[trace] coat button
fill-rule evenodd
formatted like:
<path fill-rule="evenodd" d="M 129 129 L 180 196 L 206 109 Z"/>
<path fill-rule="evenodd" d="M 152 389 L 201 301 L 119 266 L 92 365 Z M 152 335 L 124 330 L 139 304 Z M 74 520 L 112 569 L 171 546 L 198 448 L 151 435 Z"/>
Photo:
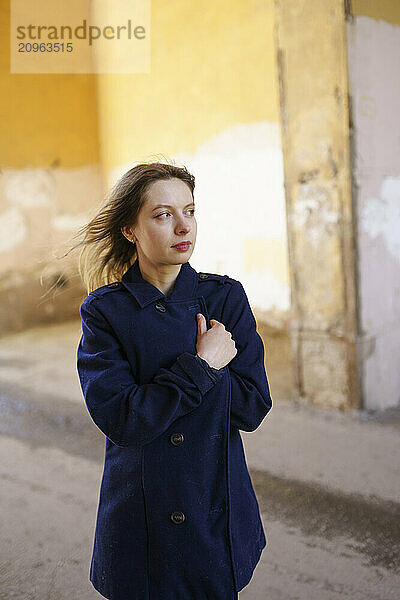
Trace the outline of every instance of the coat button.
<path fill-rule="evenodd" d="M 107 287 L 111 288 L 115 288 L 119 286 L 119 282 L 113 282 L 107 285 L 109 286 Z"/>
<path fill-rule="evenodd" d="M 173 445 L 177 446 L 181 444 L 184 440 L 184 438 L 183 434 L 179 433 L 174 433 L 170 436 L 170 440 Z"/>
<path fill-rule="evenodd" d="M 182 523 L 185 519 L 185 514 L 179 511 L 174 511 L 176 512 L 171 513 L 170 517 L 173 522 L 177 524 L 178 524 Z"/>
<path fill-rule="evenodd" d="M 166 312 L 166 308 L 163 304 L 159 303 L 157 303 L 156 305 L 155 303 L 155 307 L 158 311 L 162 312 Z"/>
<path fill-rule="evenodd" d="M 206 273 L 199 273 L 200 278 L 207 278 L 208 276 L 208 274 Z"/>

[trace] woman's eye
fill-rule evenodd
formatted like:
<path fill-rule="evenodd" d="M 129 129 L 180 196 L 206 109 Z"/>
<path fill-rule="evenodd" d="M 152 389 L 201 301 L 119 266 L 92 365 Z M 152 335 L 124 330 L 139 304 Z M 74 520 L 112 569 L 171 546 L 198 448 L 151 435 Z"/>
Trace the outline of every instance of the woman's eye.
<path fill-rule="evenodd" d="M 159 214 L 155 217 L 157 218 L 165 216 L 163 215 L 168 215 L 171 213 L 167 212 L 164 212 Z M 189 212 L 193 214 L 192 215 L 195 213 L 195 209 L 189 209 Z"/>

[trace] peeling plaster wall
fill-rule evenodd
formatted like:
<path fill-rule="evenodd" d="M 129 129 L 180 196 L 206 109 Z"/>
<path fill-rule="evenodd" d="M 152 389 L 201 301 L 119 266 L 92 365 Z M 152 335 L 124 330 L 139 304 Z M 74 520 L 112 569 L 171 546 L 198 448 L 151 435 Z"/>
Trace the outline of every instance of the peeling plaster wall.
<path fill-rule="evenodd" d="M 34 323 L 50 321 L 61 321 L 69 317 L 76 316 L 82 290 L 81 283 L 76 272 L 76 259 L 67 258 L 59 261 L 53 256 L 63 252 L 63 243 L 71 237 L 79 227 L 88 221 L 89 216 L 104 194 L 102 175 L 99 166 L 89 166 L 74 169 L 2 168 L 0 177 L 0 334 L 14 330 L 19 330 Z M 43 298 L 44 292 L 59 278 L 63 293 L 57 295 L 58 289 Z M 41 276 L 44 284 L 42 288 Z"/>
<path fill-rule="evenodd" d="M 350 89 L 352 99 L 354 128 L 354 175 L 356 187 L 356 207 L 358 223 L 359 287 L 363 392 L 365 408 L 382 409 L 398 404 L 400 400 L 400 209 L 400 126 L 399 117 L 400 95 L 400 28 L 396 6 L 393 2 L 393 24 L 376 18 L 379 13 L 379 3 L 373 2 L 375 9 L 374 18 L 358 14 L 348 25 L 348 46 Z M 385 2 L 385 17 L 390 18 L 389 3 Z"/>
<path fill-rule="evenodd" d="M 277 54 L 280 88 L 281 122 L 283 146 L 292 302 L 290 318 L 290 329 L 293 361 L 294 389 L 293 399 L 299 402 L 344 410 L 358 407 L 360 399 L 356 358 L 356 305 L 355 266 L 350 165 L 348 89 L 344 3 L 337 0 L 287 0 L 276 3 Z"/>

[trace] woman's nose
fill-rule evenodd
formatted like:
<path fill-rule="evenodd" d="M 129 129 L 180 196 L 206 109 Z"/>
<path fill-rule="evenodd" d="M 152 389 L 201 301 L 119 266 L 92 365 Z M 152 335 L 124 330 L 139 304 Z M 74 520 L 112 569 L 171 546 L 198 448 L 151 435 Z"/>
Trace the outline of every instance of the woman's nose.
<path fill-rule="evenodd" d="M 182 221 L 183 222 L 179 222 L 176 227 L 176 231 L 179 233 L 186 233 L 190 231 L 190 226 L 186 223 Z"/>

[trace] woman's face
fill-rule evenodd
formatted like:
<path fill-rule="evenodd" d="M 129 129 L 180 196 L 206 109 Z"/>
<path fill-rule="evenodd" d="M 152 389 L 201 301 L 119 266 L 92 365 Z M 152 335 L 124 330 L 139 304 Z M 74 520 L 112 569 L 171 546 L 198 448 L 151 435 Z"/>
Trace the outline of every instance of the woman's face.
<path fill-rule="evenodd" d="M 188 261 L 193 252 L 196 240 L 197 230 L 197 224 L 194 214 L 194 202 L 189 186 L 177 177 L 169 180 L 160 180 L 153 183 L 148 188 L 145 201 L 138 215 L 137 223 L 133 226 L 121 229 L 128 239 L 135 239 L 139 261 L 148 262 L 155 264 L 182 264 Z M 184 242 L 190 242 L 187 246 L 180 249 L 172 246 Z"/>

